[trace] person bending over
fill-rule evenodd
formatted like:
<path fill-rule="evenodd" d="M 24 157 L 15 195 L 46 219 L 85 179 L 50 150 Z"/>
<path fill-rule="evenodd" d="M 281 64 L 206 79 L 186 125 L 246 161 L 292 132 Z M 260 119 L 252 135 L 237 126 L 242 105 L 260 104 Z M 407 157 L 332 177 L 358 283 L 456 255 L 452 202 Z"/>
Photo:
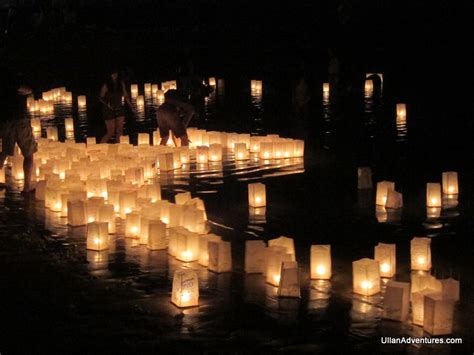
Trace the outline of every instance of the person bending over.
<path fill-rule="evenodd" d="M 186 127 L 180 117 L 178 109 L 176 106 L 168 102 L 164 102 L 158 109 L 156 115 L 161 138 L 160 145 L 166 145 L 170 135 L 170 130 L 173 137 L 173 140 L 176 146 L 178 146 L 177 142 L 175 141 L 174 137 L 180 139 L 181 146 L 189 146 L 189 142 L 187 134 Z"/>

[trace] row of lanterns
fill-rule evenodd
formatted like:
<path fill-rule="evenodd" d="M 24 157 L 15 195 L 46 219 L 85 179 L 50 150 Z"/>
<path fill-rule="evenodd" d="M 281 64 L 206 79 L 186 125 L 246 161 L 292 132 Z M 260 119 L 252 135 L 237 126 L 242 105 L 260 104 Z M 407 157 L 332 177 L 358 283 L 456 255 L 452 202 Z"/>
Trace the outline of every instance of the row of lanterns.
<path fill-rule="evenodd" d="M 34 95 L 29 95 L 26 102 L 27 108 L 31 113 L 54 113 L 54 104 L 58 103 L 71 104 L 73 100 L 72 92 L 68 92 L 65 87 L 60 87 L 42 93 L 42 98 L 38 100 L 35 100 Z M 82 109 L 86 107 L 86 97 L 82 95 L 77 97 L 77 101 L 78 107 Z"/>

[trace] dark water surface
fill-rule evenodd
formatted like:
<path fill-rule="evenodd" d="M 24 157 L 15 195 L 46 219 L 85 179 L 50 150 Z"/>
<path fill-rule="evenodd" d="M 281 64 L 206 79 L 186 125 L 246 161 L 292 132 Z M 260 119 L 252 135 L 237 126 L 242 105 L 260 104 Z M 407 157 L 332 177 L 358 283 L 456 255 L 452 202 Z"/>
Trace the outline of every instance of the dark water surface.
<path fill-rule="evenodd" d="M 380 94 L 366 96 L 361 140 L 356 153 L 361 165 L 371 165 L 375 181 L 392 180 L 404 198 L 404 208 L 398 213 L 376 214 L 373 191 L 358 192 L 341 177 L 349 172 L 340 168 L 333 154 L 335 122 L 329 100 L 324 99 L 307 118 L 297 117 L 286 102 L 264 84 L 264 97 L 250 93 L 248 81 L 226 80 L 205 102 L 206 117 L 194 124 L 201 128 L 262 134 L 278 133 L 286 137 L 306 139 L 305 159 L 294 159 L 265 166 L 251 163 L 237 166 L 230 160 L 205 171 L 177 171 L 158 176 L 164 199 L 172 200 L 177 192 L 188 191 L 205 201 L 211 231 L 232 243 L 233 273 L 215 274 L 195 263 L 182 263 L 169 256 L 165 251 L 150 251 L 123 236 L 123 221 L 118 224 L 118 231 L 108 251 L 98 253 L 85 250 L 85 227 L 71 228 L 55 213 L 44 209 L 41 202 L 23 198 L 13 190 L 7 190 L 1 198 L 2 280 L 5 299 L 1 308 L 5 316 L 3 336 L 22 335 L 23 342 L 6 341 L 7 349 L 94 352 L 172 349 L 176 351 L 217 351 L 242 352 L 247 350 L 329 352 L 339 352 L 343 350 L 424 353 L 455 353 L 472 350 L 474 319 L 474 278 L 472 270 L 472 173 L 456 161 L 418 162 L 419 154 L 414 148 L 424 143 L 415 133 L 426 128 L 408 108 L 407 124 L 395 120 L 394 99 Z M 421 327 L 381 319 L 384 291 L 372 298 L 352 294 L 352 261 L 365 257 L 373 258 L 373 248 L 378 242 L 397 243 L 397 280 L 410 282 L 410 241 L 415 235 L 432 237 L 433 274 L 439 278 L 453 277 L 461 281 L 461 301 L 456 306 L 453 337 L 462 337 L 464 345 L 381 345 L 380 337 L 423 336 Z M 246 275 L 243 271 L 245 239 L 269 240 L 282 235 L 294 238 L 301 277 L 301 299 L 281 299 L 276 296 L 276 288 L 266 284 L 262 275 Z M 442 171 L 457 170 L 461 181 L 458 207 L 443 210 L 439 218 L 427 219 L 425 201 L 425 182 L 440 181 Z M 200 285 L 200 304 L 198 308 L 181 311 L 170 303 L 173 271 L 189 267 L 198 273 Z M 86 136 L 99 135 L 100 125 L 87 110 L 79 110 L 73 105 L 57 105 L 54 115 L 43 117 L 43 132 L 49 124 L 61 126 L 65 117 L 74 117 L 76 141 L 84 141 Z M 333 276 L 330 282 L 309 280 L 309 253 L 311 244 L 331 244 L 333 256 Z M 264 216 L 250 215 L 247 202 L 247 182 L 263 181 L 267 188 L 267 206 Z M 148 97 L 137 121 L 128 123 L 125 133 L 150 132 L 155 128 L 154 113 L 158 103 Z"/>

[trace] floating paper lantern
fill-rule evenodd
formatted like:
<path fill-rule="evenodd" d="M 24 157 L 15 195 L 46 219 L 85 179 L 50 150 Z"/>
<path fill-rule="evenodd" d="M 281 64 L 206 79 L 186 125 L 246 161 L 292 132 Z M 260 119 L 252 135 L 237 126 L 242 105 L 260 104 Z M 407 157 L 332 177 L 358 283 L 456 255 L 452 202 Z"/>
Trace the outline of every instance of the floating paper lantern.
<path fill-rule="evenodd" d="M 87 225 L 87 249 L 90 250 L 101 251 L 109 248 L 108 226 L 106 222 L 94 222 Z"/>
<path fill-rule="evenodd" d="M 411 294 L 412 323 L 419 326 L 423 326 L 424 322 L 424 300 L 426 295 L 433 294 L 434 292 L 433 290 L 429 289 L 424 289 L 424 290 L 417 292 Z"/>
<path fill-rule="evenodd" d="M 152 87 L 151 83 L 145 83 L 144 86 L 144 91 L 146 95 L 151 95 L 152 91 Z"/>
<path fill-rule="evenodd" d="M 298 157 L 297 158 L 305 156 L 304 155 L 304 141 L 302 140 L 295 140 L 295 148 L 294 157 Z"/>
<path fill-rule="evenodd" d="M 141 95 L 140 95 L 136 97 L 136 101 L 138 108 L 143 109 L 145 101 L 144 102 L 144 97 Z"/>
<path fill-rule="evenodd" d="M 59 140 L 58 135 L 58 131 L 57 127 L 47 127 L 46 131 L 47 133 L 47 139 L 54 140 L 52 141 L 57 141 Z"/>
<path fill-rule="evenodd" d="M 331 245 L 311 245 L 311 266 L 310 264 L 311 271 L 311 279 L 330 279 L 332 275 L 331 249 Z"/>
<path fill-rule="evenodd" d="M 279 286 L 281 277 L 281 266 L 284 261 L 292 261 L 292 255 L 286 252 L 286 248 L 278 246 L 269 246 L 266 250 L 266 268 L 265 272 L 266 282 L 274 286 Z"/>
<path fill-rule="evenodd" d="M 167 248 L 166 233 L 166 225 L 160 220 L 149 220 L 148 225 L 148 239 L 147 248 L 150 250 L 162 250 Z"/>
<path fill-rule="evenodd" d="M 190 262 L 198 260 L 199 256 L 199 234 L 187 231 L 177 234 L 176 249 L 176 259 L 185 262 Z"/>
<path fill-rule="evenodd" d="M 358 189 L 371 189 L 372 187 L 372 172 L 370 167 L 359 167 L 358 170 Z"/>
<path fill-rule="evenodd" d="M 329 98 L 330 88 L 329 83 L 323 83 L 323 99 L 326 100 Z"/>
<path fill-rule="evenodd" d="M 220 144 L 210 144 L 209 147 L 208 156 L 208 160 L 212 162 L 217 162 L 222 161 L 222 145 Z"/>
<path fill-rule="evenodd" d="M 235 160 L 239 161 L 242 160 L 248 160 L 249 157 L 248 154 L 247 148 L 245 143 L 235 143 L 234 148 L 234 154 Z"/>
<path fill-rule="evenodd" d="M 219 242 L 223 240 L 220 236 L 213 234 L 206 234 L 208 235 L 204 235 L 200 236 L 199 241 L 199 254 L 198 263 L 206 268 L 209 264 L 209 258 L 208 243 L 211 242 Z"/>
<path fill-rule="evenodd" d="M 452 333 L 453 327 L 454 300 L 450 299 L 445 299 L 441 293 L 434 293 L 432 294 L 425 295 L 424 300 L 424 312 L 423 329 L 425 331 L 433 336 L 437 336 L 448 335 Z"/>
<path fill-rule="evenodd" d="M 119 196 L 119 202 L 120 218 L 125 219 L 127 214 L 132 212 L 136 207 L 137 196 L 137 192 L 133 190 L 131 191 L 120 191 Z"/>
<path fill-rule="evenodd" d="M 455 195 L 459 193 L 458 184 L 458 177 L 457 172 L 443 172 L 442 175 L 442 182 L 443 194 L 448 195 Z"/>
<path fill-rule="evenodd" d="M 250 274 L 259 273 L 263 273 L 265 266 L 265 252 L 266 246 L 264 242 L 260 240 L 249 240 L 245 242 L 245 272 Z"/>
<path fill-rule="evenodd" d="M 431 269 L 431 249 L 430 245 L 431 243 L 431 239 L 422 237 L 423 238 L 416 237 L 411 240 L 410 246 L 411 244 L 411 270 L 416 270 L 427 271 Z"/>
<path fill-rule="evenodd" d="M 116 232 L 116 223 L 115 218 L 116 218 L 114 205 L 109 204 L 105 204 L 99 207 L 98 221 L 101 222 L 106 222 L 108 225 L 108 233 L 111 234 L 115 234 Z"/>
<path fill-rule="evenodd" d="M 5 184 L 6 181 L 5 176 L 5 169 L 1 168 L 3 169 L 0 169 L 0 182 L 1 184 Z"/>
<path fill-rule="evenodd" d="M 131 96 L 134 98 L 138 96 L 138 85 L 136 84 L 131 84 Z"/>
<path fill-rule="evenodd" d="M 41 121 L 38 119 L 34 119 L 34 118 L 30 120 L 30 125 L 31 123 L 32 130 L 36 137 L 37 136 L 39 135 L 37 134 L 41 134 Z"/>
<path fill-rule="evenodd" d="M 144 245 L 148 245 L 148 241 L 149 223 L 149 219 L 146 217 L 142 215 L 141 214 L 140 221 L 140 227 L 139 240 L 139 244 Z"/>
<path fill-rule="evenodd" d="M 138 145 L 149 145 L 150 143 L 150 137 L 149 133 L 139 133 L 138 136 Z"/>
<path fill-rule="evenodd" d="M 65 131 L 68 132 L 73 132 L 74 130 L 74 123 L 73 118 L 65 118 Z"/>
<path fill-rule="evenodd" d="M 248 185 L 248 194 L 249 206 L 252 207 L 256 208 L 261 207 L 265 207 L 266 205 L 266 189 L 264 184 L 262 183 L 253 183 Z"/>
<path fill-rule="evenodd" d="M 385 206 L 387 201 L 388 190 L 394 190 L 395 188 L 395 184 L 394 182 L 386 181 L 382 181 L 377 183 L 376 201 L 376 205 L 378 205 Z"/>
<path fill-rule="evenodd" d="M 216 85 L 216 78 L 214 77 L 209 77 L 209 86 L 215 87 Z"/>
<path fill-rule="evenodd" d="M 125 233 L 125 237 L 134 238 L 138 238 L 140 235 L 141 217 L 139 213 L 137 212 L 131 212 L 126 215 Z"/>
<path fill-rule="evenodd" d="M 405 322 L 408 318 L 409 311 L 410 293 L 410 283 L 398 282 L 391 280 L 388 281 L 385 293 L 383 308 L 382 318 L 396 321 Z"/>
<path fill-rule="evenodd" d="M 280 159 L 284 158 L 285 144 L 282 142 L 274 142 L 273 145 L 273 158 L 276 159 Z"/>
<path fill-rule="evenodd" d="M 291 238 L 286 237 L 282 236 L 283 237 L 276 238 L 268 241 L 268 245 L 269 247 L 278 246 L 283 247 L 286 249 L 286 253 L 290 254 L 291 256 L 291 261 L 296 261 L 295 254 L 294 240 Z"/>
<path fill-rule="evenodd" d="M 380 267 L 378 261 L 366 258 L 364 258 L 353 262 L 353 291 L 354 293 L 366 296 L 371 296 L 380 292 Z"/>
<path fill-rule="evenodd" d="M 447 278 L 449 279 L 440 280 L 442 291 L 441 290 L 444 299 L 450 299 L 456 302 L 460 300 L 460 285 L 459 281 L 456 280 L 451 278 Z"/>
<path fill-rule="evenodd" d="M 178 307 L 182 308 L 198 306 L 199 304 L 199 287 L 197 274 L 191 270 L 177 270 L 174 274 L 173 281 L 171 301 L 174 304 Z"/>
<path fill-rule="evenodd" d="M 390 209 L 398 209 L 403 207 L 403 199 L 402 194 L 394 190 L 389 189 L 388 191 L 387 189 L 387 194 L 385 208 Z"/>
<path fill-rule="evenodd" d="M 204 164 L 208 163 L 209 157 L 209 148 L 206 146 L 199 146 L 197 147 L 196 148 L 196 163 L 203 164 Z"/>
<path fill-rule="evenodd" d="M 442 285 L 441 281 L 436 279 L 435 277 L 431 275 L 426 272 L 421 271 L 411 272 L 411 289 L 410 291 L 412 296 L 415 293 L 425 290 L 429 290 L 432 292 L 442 292 Z"/>
<path fill-rule="evenodd" d="M 379 261 L 380 271 L 380 276 L 383 277 L 390 278 L 394 276 L 396 272 L 396 244 L 391 244 L 379 243 L 374 249 L 374 260 Z"/>
<path fill-rule="evenodd" d="M 426 196 L 426 201 L 427 207 L 441 207 L 442 205 L 441 192 L 441 184 L 437 183 L 427 183 Z"/>
<path fill-rule="evenodd" d="M 273 142 L 261 142 L 260 145 L 260 150 L 259 157 L 260 159 L 269 160 L 274 158 L 273 153 Z"/>
<path fill-rule="evenodd" d="M 130 140 L 128 135 L 126 136 L 120 136 L 119 140 L 120 144 L 130 144 Z"/>
<path fill-rule="evenodd" d="M 294 261 L 282 261 L 280 276 L 281 275 L 277 293 L 279 297 L 300 298 L 300 287 L 299 280 L 298 263 Z"/>
<path fill-rule="evenodd" d="M 85 108 L 87 104 L 86 100 L 86 96 L 78 96 L 77 99 L 78 107 L 81 108 Z"/>
<path fill-rule="evenodd" d="M 370 78 L 369 80 L 365 80 L 365 91 L 366 95 L 371 95 L 373 92 L 373 82 Z"/>
<path fill-rule="evenodd" d="M 209 256 L 208 267 L 209 270 L 217 273 L 232 272 L 231 242 L 219 241 L 209 241 L 208 244 L 208 252 Z"/>
<path fill-rule="evenodd" d="M 250 147 L 249 145 L 250 152 L 254 153 L 258 153 L 260 150 L 260 142 L 262 141 L 262 137 L 256 136 L 251 136 L 250 139 Z"/>
<path fill-rule="evenodd" d="M 397 103 L 396 106 L 396 112 L 397 118 L 404 119 L 402 120 L 406 119 L 406 104 L 402 103 Z"/>
<path fill-rule="evenodd" d="M 191 200 L 191 193 L 189 192 L 184 192 L 175 195 L 175 203 L 179 205 L 183 205 L 187 202 Z"/>
<path fill-rule="evenodd" d="M 92 197 L 87 200 L 86 205 L 87 219 L 89 223 L 93 222 L 98 221 L 99 217 L 99 210 L 102 205 L 104 205 L 104 198 L 102 197 Z"/>
<path fill-rule="evenodd" d="M 159 161 L 159 165 L 160 171 L 164 171 L 163 172 L 167 171 L 171 171 L 175 169 L 173 153 L 167 153 L 163 154 L 160 154 L 158 157 Z"/>
<path fill-rule="evenodd" d="M 86 142 L 86 144 L 89 148 L 89 146 L 96 145 L 97 143 L 96 137 L 87 137 Z"/>
<path fill-rule="evenodd" d="M 73 227 L 86 225 L 87 223 L 86 205 L 84 201 L 78 200 L 69 200 L 68 203 L 67 212 L 68 224 Z"/>

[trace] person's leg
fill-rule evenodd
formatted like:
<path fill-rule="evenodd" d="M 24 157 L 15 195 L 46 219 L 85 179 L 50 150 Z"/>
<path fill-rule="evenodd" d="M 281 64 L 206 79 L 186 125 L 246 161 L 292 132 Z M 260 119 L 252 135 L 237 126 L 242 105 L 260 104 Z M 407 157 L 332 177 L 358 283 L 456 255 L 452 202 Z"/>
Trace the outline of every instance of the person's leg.
<path fill-rule="evenodd" d="M 24 172 L 24 186 L 23 191 L 28 193 L 31 189 L 31 179 L 33 167 L 34 157 L 33 153 L 32 155 L 24 156 L 23 168 Z"/>
<path fill-rule="evenodd" d="M 189 146 L 189 140 L 187 134 L 184 134 L 186 135 L 180 137 L 181 145 L 182 146 Z"/>
<path fill-rule="evenodd" d="M 106 128 L 106 132 L 104 136 L 102 138 L 100 142 L 101 143 L 107 143 L 110 139 L 115 133 L 116 128 L 115 119 L 107 119 L 109 120 L 105 120 Z"/>
<path fill-rule="evenodd" d="M 115 121 L 116 126 L 115 130 L 116 138 L 116 142 L 118 143 L 120 142 L 120 138 L 123 134 L 123 130 L 125 119 L 124 115 L 119 117 L 117 117 Z"/>

